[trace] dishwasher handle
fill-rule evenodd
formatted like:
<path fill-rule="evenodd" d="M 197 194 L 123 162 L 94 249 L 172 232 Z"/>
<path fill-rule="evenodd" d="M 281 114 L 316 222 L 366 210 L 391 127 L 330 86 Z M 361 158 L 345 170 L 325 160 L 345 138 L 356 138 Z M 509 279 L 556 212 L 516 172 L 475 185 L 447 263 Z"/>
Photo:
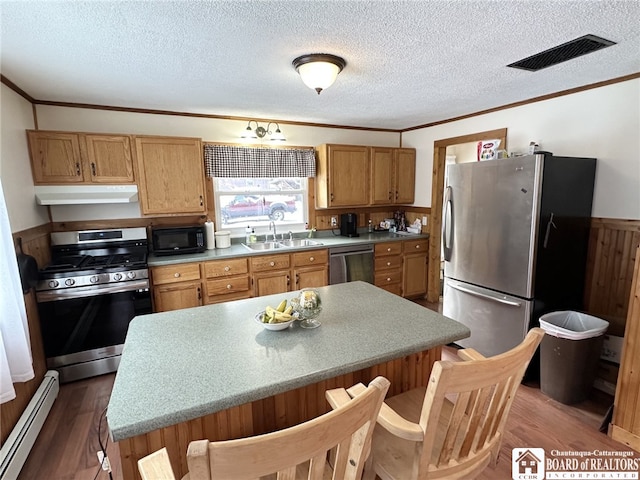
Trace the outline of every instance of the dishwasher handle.
<path fill-rule="evenodd" d="M 374 249 L 372 244 L 366 244 L 362 245 L 358 245 L 341 247 L 332 248 L 328 251 L 330 256 L 355 255 L 353 254 L 359 255 L 365 253 L 373 253 Z"/>

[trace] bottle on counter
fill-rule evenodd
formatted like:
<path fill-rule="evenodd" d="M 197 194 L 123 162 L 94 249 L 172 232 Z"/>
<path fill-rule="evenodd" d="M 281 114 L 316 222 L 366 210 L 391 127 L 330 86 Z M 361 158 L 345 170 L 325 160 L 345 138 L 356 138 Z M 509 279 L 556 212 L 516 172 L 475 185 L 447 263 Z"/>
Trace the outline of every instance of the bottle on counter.
<path fill-rule="evenodd" d="M 251 230 L 250 241 L 250 243 L 256 243 L 257 241 L 257 237 L 255 233 L 255 229 L 253 227 Z"/>
<path fill-rule="evenodd" d="M 371 219 L 369 219 L 368 224 L 368 233 L 373 233 L 373 224 Z"/>
<path fill-rule="evenodd" d="M 252 230 L 250 226 L 247 226 L 245 230 L 245 243 L 247 244 L 251 243 L 251 236 Z"/>

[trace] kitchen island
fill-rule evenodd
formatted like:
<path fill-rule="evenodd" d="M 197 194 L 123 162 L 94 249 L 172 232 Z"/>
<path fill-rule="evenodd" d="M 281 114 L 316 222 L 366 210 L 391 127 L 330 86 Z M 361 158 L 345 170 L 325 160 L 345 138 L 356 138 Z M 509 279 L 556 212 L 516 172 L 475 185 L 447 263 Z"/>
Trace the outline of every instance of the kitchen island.
<path fill-rule="evenodd" d="M 168 449 L 175 470 L 180 476 L 186 473 L 186 450 L 189 441 L 205 438 L 219 440 L 253 435 L 288 427 L 329 411 L 323 394 L 326 389 L 368 382 L 377 375 L 385 375 L 392 383 L 389 396 L 426 384 L 433 362 L 439 359 L 442 345 L 468 337 L 470 333 L 466 326 L 365 282 L 353 282 L 318 288 L 322 301 L 321 326 L 315 329 L 302 329 L 297 322 L 284 331 L 267 331 L 253 318 L 268 305 L 277 306 L 280 301 L 295 296 L 293 292 L 137 317 L 131 322 L 107 411 L 107 419 L 112 439 L 119 442 L 124 479 L 139 478 L 136 463 L 138 459 L 164 446 Z"/>

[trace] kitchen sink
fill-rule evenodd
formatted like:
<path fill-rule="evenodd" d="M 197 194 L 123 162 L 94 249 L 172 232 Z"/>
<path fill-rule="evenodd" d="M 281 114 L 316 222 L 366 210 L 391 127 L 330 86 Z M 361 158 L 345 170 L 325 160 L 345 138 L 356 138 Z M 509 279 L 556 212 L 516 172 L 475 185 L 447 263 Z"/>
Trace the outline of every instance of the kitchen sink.
<path fill-rule="evenodd" d="M 283 246 L 290 247 L 297 247 L 316 246 L 323 245 L 322 243 L 317 241 L 306 239 L 293 239 L 291 240 L 284 240 L 280 242 Z"/>
<path fill-rule="evenodd" d="M 250 250 L 255 251 L 259 251 L 272 250 L 282 248 L 284 246 L 277 242 L 270 241 L 268 242 L 260 242 L 247 244 L 243 243 L 241 244 Z"/>
<path fill-rule="evenodd" d="M 293 240 L 271 241 L 261 242 L 246 244 L 242 243 L 243 246 L 252 251 L 265 251 L 283 248 L 310 247 L 324 245 L 320 242 L 307 239 L 291 239 Z"/>

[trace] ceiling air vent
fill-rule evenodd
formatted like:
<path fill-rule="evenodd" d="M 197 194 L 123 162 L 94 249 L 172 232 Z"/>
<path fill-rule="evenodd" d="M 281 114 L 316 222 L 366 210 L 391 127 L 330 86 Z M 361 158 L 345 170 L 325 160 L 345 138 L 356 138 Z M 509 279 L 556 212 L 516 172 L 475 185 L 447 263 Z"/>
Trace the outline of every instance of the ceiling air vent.
<path fill-rule="evenodd" d="M 578 57 L 598 50 L 615 44 L 616 43 L 593 35 L 586 35 L 581 37 L 508 65 L 508 67 L 517 68 L 530 71 L 537 71 Z"/>

